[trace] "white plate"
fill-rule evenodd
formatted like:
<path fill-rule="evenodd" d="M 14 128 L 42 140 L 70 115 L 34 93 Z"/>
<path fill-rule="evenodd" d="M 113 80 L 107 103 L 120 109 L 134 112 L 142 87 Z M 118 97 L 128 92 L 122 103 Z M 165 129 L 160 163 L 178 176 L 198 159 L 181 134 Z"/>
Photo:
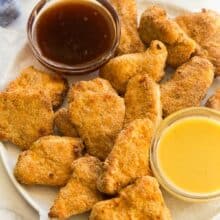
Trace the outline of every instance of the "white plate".
<path fill-rule="evenodd" d="M 52 204 L 58 190 L 58 189 L 52 187 L 26 186 L 20 185 L 16 180 L 13 175 L 13 169 L 20 151 L 17 147 L 9 143 L 0 144 L 0 154 L 2 158 L 3 164 L 11 180 L 17 189 L 25 199 L 39 214 L 41 220 L 48 219 L 47 215 L 48 211 Z M 171 196 L 164 192 L 165 199 L 168 206 L 171 210 L 173 219 L 180 220 L 207 220 L 216 214 L 220 210 L 220 206 L 219 202 L 215 202 L 203 204 L 196 204 L 186 203 L 175 198 Z M 3 87 L 7 85 L 8 82 L 15 78 L 18 74 L 20 70 L 30 65 L 34 65 L 36 67 L 40 69 L 45 69 L 33 56 L 26 42 L 25 42 L 15 57 L 7 71 L 8 72 L 3 73 L 4 79 L 3 83 Z M 138 0 L 138 14 L 140 15 L 143 10 L 153 2 L 159 4 L 165 8 L 170 16 L 175 16 L 187 10 L 174 5 L 156 1 L 142 0 Z M 71 82 L 82 80 L 88 80 L 95 77 L 97 73 L 93 73 L 93 74 L 81 76 L 68 77 L 70 83 Z M 216 79 L 212 87 L 209 92 L 209 96 L 217 87 L 220 87 L 220 79 Z M 88 219 L 88 214 L 84 214 L 70 218 L 76 220 L 81 220 Z"/>

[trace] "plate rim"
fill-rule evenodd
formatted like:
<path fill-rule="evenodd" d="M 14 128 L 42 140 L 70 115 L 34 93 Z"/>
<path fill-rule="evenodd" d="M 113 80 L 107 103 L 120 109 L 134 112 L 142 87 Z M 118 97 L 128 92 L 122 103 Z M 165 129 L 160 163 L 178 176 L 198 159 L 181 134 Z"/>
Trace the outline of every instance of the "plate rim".
<path fill-rule="evenodd" d="M 38 212 L 39 215 L 45 215 L 44 211 L 40 208 L 34 200 L 28 193 L 23 186 L 23 185 L 18 182 L 11 171 L 9 170 L 11 170 L 9 166 L 8 160 L 7 149 L 3 142 L 0 142 L 0 154 L 2 161 L 3 166 L 10 180 L 15 187 L 16 189 L 19 193 L 32 208 L 34 208 L 34 210 Z"/>

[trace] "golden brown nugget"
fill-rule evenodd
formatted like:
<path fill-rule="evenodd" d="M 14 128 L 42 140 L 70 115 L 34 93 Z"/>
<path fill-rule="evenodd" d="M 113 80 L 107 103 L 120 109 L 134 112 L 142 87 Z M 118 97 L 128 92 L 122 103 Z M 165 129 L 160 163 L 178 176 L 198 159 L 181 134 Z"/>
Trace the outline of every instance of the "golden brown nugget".
<path fill-rule="evenodd" d="M 198 53 L 199 54 L 208 58 L 216 68 L 216 75 L 220 75 L 220 15 L 216 12 L 209 10 L 204 9 L 200 12 L 196 13 L 186 13 L 182 15 L 177 17 L 176 20 L 177 22 L 180 26 L 187 34 L 189 36 L 193 39 L 198 43 L 200 47 Z"/>
<path fill-rule="evenodd" d="M 159 82 L 164 75 L 164 69 L 166 62 L 167 56 L 167 52 L 166 48 L 162 42 L 158 41 L 153 41 L 150 46 L 145 52 L 141 53 L 129 54 L 120 56 L 112 59 L 105 65 L 100 69 L 100 76 L 108 80 L 112 85 L 120 94 L 124 94 L 126 89 L 127 84 L 130 78 L 138 74 L 147 74 L 152 77 L 155 81 Z"/>
<path fill-rule="evenodd" d="M 102 163 L 96 158 L 91 156 L 87 156 L 79 159 L 73 162 L 73 173 L 66 186 L 61 189 L 56 198 L 53 205 L 50 210 L 49 215 L 51 217 L 56 217 L 60 219 L 67 218 L 71 216 L 86 212 L 92 209 L 93 205 L 102 200 L 103 198 L 101 194 L 96 187 L 96 181 L 101 171 Z"/>
<path fill-rule="evenodd" d="M 138 33 L 137 24 L 137 10 L 136 1 L 134 0 L 109 0 L 118 13 L 121 24 L 121 36 L 119 45 L 116 51 L 116 54 L 119 55 L 132 53 L 143 52 L 145 49 L 144 45 L 141 40 Z"/>
<path fill-rule="evenodd" d="M 111 152 L 108 156 L 104 163 L 104 169 L 97 182 L 97 186 L 100 191 L 109 194 L 115 194 L 121 190 L 124 187 L 133 182 L 137 178 L 146 175 L 150 175 L 151 171 L 149 165 L 149 151 L 151 143 L 152 136 L 155 128 L 152 122 L 148 119 L 137 119 L 128 125 L 125 129 L 121 131 L 116 140 L 113 148 Z"/>
<path fill-rule="evenodd" d="M 168 53 L 167 63 L 173 67 L 177 67 L 186 62 L 187 62 L 195 51 L 196 47 L 196 43 L 192 39 L 188 37 L 175 21 L 168 18 L 167 17 L 166 11 L 162 8 L 158 6 L 154 5 L 155 6 L 151 6 L 145 10 L 141 17 L 139 32 L 141 38 L 143 42 L 149 45 L 152 40 L 159 40 L 163 42 L 167 47 Z"/>
<path fill-rule="evenodd" d="M 206 104 L 206 107 L 212 108 L 216 110 L 220 111 L 220 89 L 218 89 L 215 93 L 215 94 L 211 96 L 208 100 Z"/>
<path fill-rule="evenodd" d="M 72 90 L 72 94 L 71 96 L 75 98 L 70 103 L 68 109 L 70 117 L 71 122 L 76 126 L 77 131 L 79 135 L 83 140 L 86 146 L 88 153 L 99 158 L 99 159 L 104 160 L 110 152 L 113 146 L 116 137 L 122 128 L 124 119 L 125 111 L 124 99 L 118 96 L 116 92 L 112 89 L 109 91 L 102 88 L 98 91 L 93 91 L 90 89 L 80 89 L 80 84 L 85 84 L 87 83 L 91 85 L 91 80 L 86 82 L 80 82 L 76 84 Z"/>
<path fill-rule="evenodd" d="M 195 56 L 188 62 L 179 67 L 174 74 L 170 80 L 166 82 L 161 85 L 161 99 L 164 117 L 176 111 L 189 107 L 193 107 L 200 106 L 200 103 L 205 96 L 209 87 L 211 86 L 213 80 L 214 74 L 214 69 L 212 64 L 207 59 Z"/>
<path fill-rule="evenodd" d="M 104 79 L 98 77 L 92 80 L 86 81 L 80 81 L 73 84 L 69 91 L 68 96 L 68 101 L 69 103 L 73 101 L 75 96 L 77 96 L 77 95 L 85 92 L 88 93 L 88 92 L 95 93 L 106 92 L 110 92 L 116 94 L 116 92 L 111 85 L 110 82 Z"/>
<path fill-rule="evenodd" d="M 68 110 L 65 108 L 60 108 L 55 114 L 54 119 L 54 123 L 59 132 L 63 135 L 69 137 L 78 137 L 78 135 L 77 131 L 75 127 L 71 122 L 69 117 Z"/>
<path fill-rule="evenodd" d="M 159 184 L 155 178 L 148 176 L 144 176 L 137 179 L 134 184 L 128 186 L 120 191 L 119 196 L 115 198 L 108 200 L 99 202 L 93 206 L 93 208 L 89 220 L 134 220 L 172 220 L 170 212 L 166 206 L 161 192 L 159 188 Z"/>
<path fill-rule="evenodd" d="M 42 136 L 49 135 L 53 133 L 53 124 L 54 114 L 52 108 L 51 102 L 41 92 L 27 93 L 24 91 L 15 91 L 13 92 L 1 92 L 0 95 L 0 140 L 8 141 L 16 145 L 22 149 L 28 149 L 32 143 Z"/>
<path fill-rule="evenodd" d="M 125 99 L 125 120 L 124 124 L 126 125 L 136 119 L 141 119 L 148 118 L 152 121 L 155 126 L 161 121 L 162 117 L 162 110 L 160 98 L 160 89 L 158 84 L 154 82 L 152 78 L 151 78 L 147 75 L 137 75 L 135 76 L 129 80 L 126 91 L 124 99 Z"/>
<path fill-rule="evenodd" d="M 19 156 L 14 172 L 15 176 L 19 182 L 24 184 L 31 185 L 39 185 L 58 186 L 62 186 L 66 184 L 72 173 L 71 165 L 74 160 L 81 156 L 81 152 L 83 148 L 83 145 L 81 140 L 77 138 L 66 137 L 52 136 L 46 136 L 39 139 L 31 145 L 30 149 L 21 153 Z"/>
<path fill-rule="evenodd" d="M 24 89 L 25 91 L 29 91 L 29 90 L 33 91 L 39 90 L 43 92 L 51 99 L 53 107 L 57 107 L 61 105 L 66 94 L 68 89 L 68 85 L 66 80 L 63 78 L 55 74 L 48 74 L 45 72 L 40 71 L 31 66 L 21 71 L 21 73 L 18 77 L 18 78 L 13 81 L 7 86 L 6 91 L 12 91 Z"/>

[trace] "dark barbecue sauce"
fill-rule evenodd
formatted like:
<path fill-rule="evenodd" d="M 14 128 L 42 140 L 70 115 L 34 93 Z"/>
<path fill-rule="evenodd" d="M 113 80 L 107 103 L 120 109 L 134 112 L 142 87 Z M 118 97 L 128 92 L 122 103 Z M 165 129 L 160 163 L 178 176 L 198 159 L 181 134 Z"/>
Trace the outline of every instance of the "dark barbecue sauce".
<path fill-rule="evenodd" d="M 114 25 L 108 12 L 102 7 L 91 1 L 66 1 L 56 3 L 46 9 L 39 17 L 36 23 L 36 30 L 35 34 L 37 43 L 43 55 L 47 58 L 53 61 L 68 65 L 73 65 L 82 64 L 97 59 L 111 49 L 114 38 Z"/>

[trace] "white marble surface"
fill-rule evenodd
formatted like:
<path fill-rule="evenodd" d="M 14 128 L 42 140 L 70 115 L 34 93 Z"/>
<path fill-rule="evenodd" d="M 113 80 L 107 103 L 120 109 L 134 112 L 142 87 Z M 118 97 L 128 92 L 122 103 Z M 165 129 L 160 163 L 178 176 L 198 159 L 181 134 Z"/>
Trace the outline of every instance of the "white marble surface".
<path fill-rule="evenodd" d="M 38 0 L 20 0 L 21 5 L 22 9 L 22 14 L 11 26 L 6 29 L 0 28 L 0 79 L 3 79 L 4 75 L 1 75 L 7 68 L 11 58 L 16 52 L 20 44 L 24 40 L 25 34 L 25 27 L 28 15 L 31 9 Z M 14 188 L 9 179 L 2 165 L 2 163 L 0 160 L 0 219 L 5 220 L 15 219 L 9 217 L 10 215 L 1 211 L 2 208 L 16 211 L 21 217 L 20 219 L 35 220 L 39 218 L 37 214 L 24 200 L 20 195 Z M 176 0 L 172 3 L 178 5 L 195 10 L 201 8 L 207 8 L 214 9 L 220 11 L 220 1 L 216 0 Z M 166 0 L 161 0 L 164 2 L 172 1 Z M 194 220 L 200 220 L 195 218 Z M 0 86 L 1 89 L 1 83 Z"/>

